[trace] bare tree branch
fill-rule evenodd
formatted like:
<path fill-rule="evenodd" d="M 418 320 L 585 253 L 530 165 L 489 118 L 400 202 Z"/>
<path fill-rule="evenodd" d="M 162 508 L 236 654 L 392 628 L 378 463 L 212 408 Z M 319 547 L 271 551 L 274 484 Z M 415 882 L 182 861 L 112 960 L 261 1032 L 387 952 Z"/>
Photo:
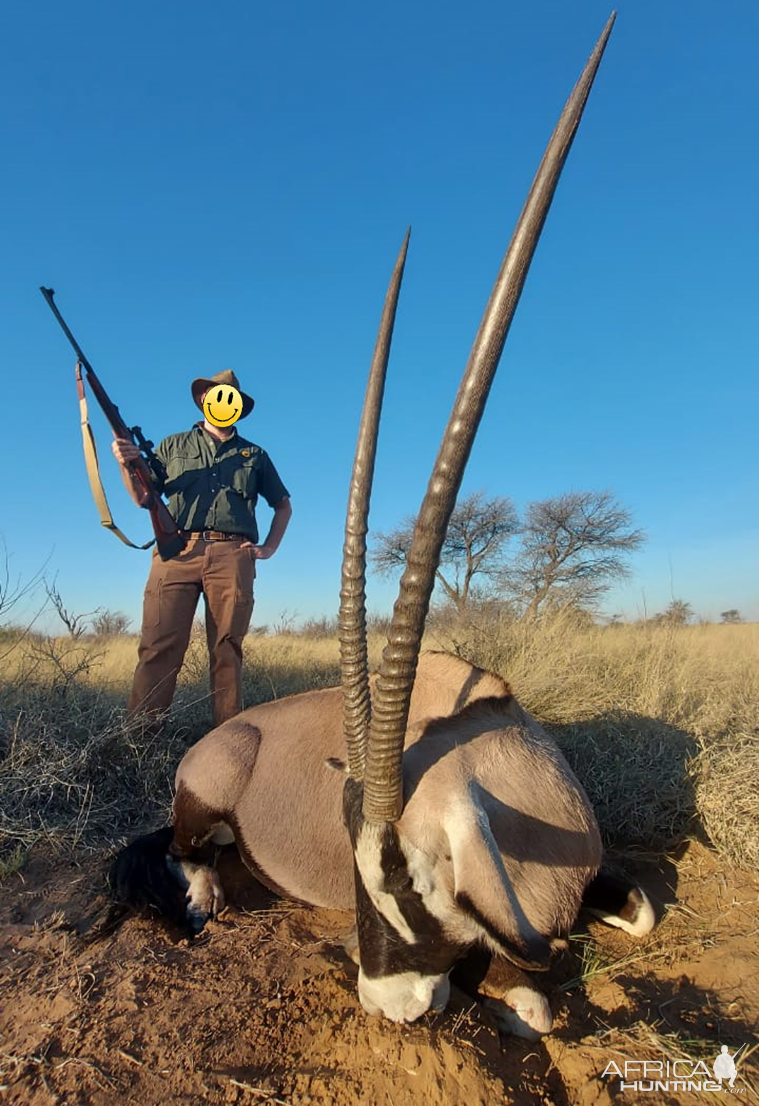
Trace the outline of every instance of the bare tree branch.
<path fill-rule="evenodd" d="M 30 633 L 34 624 L 41 614 L 46 604 L 44 602 L 35 613 L 27 617 L 22 625 L 16 628 L 7 625 L 6 620 L 10 611 L 25 598 L 34 593 L 43 577 L 44 570 L 49 560 L 49 555 L 43 566 L 25 583 L 20 575 L 14 579 L 11 570 L 11 558 L 4 541 L 0 539 L 1 552 L 0 557 L 0 639 L 10 642 L 0 655 L 0 661 L 5 660 Z"/>
<path fill-rule="evenodd" d="M 2 542 L 2 553 L 0 557 L 0 621 L 4 621 L 9 613 L 20 601 L 33 592 L 43 578 L 45 564 L 25 583 L 20 575 L 14 578 L 11 569 L 11 557 L 4 542 Z"/>
<path fill-rule="evenodd" d="M 584 607 L 592 607 L 614 580 L 628 575 L 627 557 L 646 540 L 643 531 L 632 528 L 632 518 L 629 512 L 615 501 L 610 491 L 569 493 L 529 504 L 522 530 L 521 547 L 514 562 L 503 575 L 504 590 L 521 604 L 527 616 L 534 616 L 546 605 L 565 604 Z"/>
<path fill-rule="evenodd" d="M 506 544 L 519 528 L 518 516 L 513 504 L 506 498 L 487 499 L 483 492 L 475 492 L 465 497 L 457 504 L 450 521 L 436 578 L 445 595 L 460 611 L 464 609 L 471 594 L 475 577 L 493 579 L 502 570 Z M 375 548 L 370 558 L 375 571 L 382 575 L 391 575 L 404 567 L 413 531 L 414 519 L 406 519 L 399 527 L 387 534 L 377 533 L 375 540 Z"/>
<path fill-rule="evenodd" d="M 97 608 L 93 611 L 82 614 L 75 614 L 67 609 L 60 594 L 57 589 L 55 579 L 51 582 L 43 581 L 47 596 L 57 614 L 72 638 L 77 639 L 83 635 L 86 629 L 86 620 L 99 612 L 100 608 Z"/>

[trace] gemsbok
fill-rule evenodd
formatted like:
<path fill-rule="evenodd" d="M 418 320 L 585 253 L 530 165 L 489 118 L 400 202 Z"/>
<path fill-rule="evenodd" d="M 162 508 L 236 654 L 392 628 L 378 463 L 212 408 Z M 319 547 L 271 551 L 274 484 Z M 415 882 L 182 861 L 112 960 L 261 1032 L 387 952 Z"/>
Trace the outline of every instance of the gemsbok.
<path fill-rule="evenodd" d="M 444 536 L 479 422 L 535 247 L 614 21 L 612 14 L 559 120 L 538 171 L 487 306 L 420 509 L 379 673 L 369 679 L 365 611 L 366 539 L 378 426 L 392 331 L 408 243 L 407 234 L 390 281 L 367 386 L 349 495 L 343 561 L 340 610 L 342 687 L 308 692 L 250 708 L 207 734 L 185 754 L 177 770 L 172 826 L 133 842 L 115 860 L 110 877 L 116 899 L 170 907 L 179 894 L 190 930 L 196 934 L 224 903 L 223 891 L 215 870 L 200 857 L 204 843 L 234 841 L 248 870 L 267 887 L 306 904 L 356 912 L 359 999 L 367 1012 L 404 1022 L 447 1005 L 452 968 L 479 947 L 514 964 L 509 983 L 490 1005 L 506 1029 L 529 1037 L 551 1029 L 551 1008 L 523 971 L 545 968 L 584 906 L 632 935 L 646 934 L 655 922 L 649 899 L 633 882 L 605 872 L 598 826 L 587 796 L 553 740 L 518 703 L 504 680 L 445 653 L 419 653 Z"/>

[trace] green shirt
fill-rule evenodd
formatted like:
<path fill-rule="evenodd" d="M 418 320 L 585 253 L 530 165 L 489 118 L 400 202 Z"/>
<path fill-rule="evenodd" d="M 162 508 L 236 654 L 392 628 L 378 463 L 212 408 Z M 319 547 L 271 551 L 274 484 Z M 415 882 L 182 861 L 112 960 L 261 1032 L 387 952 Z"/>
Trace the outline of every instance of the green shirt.
<path fill-rule="evenodd" d="M 272 508 L 289 495 L 267 453 L 257 445 L 243 438 L 237 431 L 226 441 L 219 441 L 203 429 L 201 424 L 196 424 L 191 430 L 166 437 L 156 448 L 155 453 L 165 473 L 164 480 L 153 479 L 156 490 L 168 497 L 170 511 L 180 528 L 189 531 L 211 530 L 244 535 L 255 543 L 259 537 L 254 508 L 260 494 Z"/>

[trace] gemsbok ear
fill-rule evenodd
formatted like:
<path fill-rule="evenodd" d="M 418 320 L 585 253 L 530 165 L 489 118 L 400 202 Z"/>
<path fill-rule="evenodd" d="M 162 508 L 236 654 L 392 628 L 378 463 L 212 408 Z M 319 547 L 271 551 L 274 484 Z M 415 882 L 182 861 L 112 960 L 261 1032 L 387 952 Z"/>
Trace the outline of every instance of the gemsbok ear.
<path fill-rule="evenodd" d="M 529 922 L 515 894 L 501 858 L 500 850 L 484 810 L 475 802 L 460 804 L 450 812 L 444 823 L 454 874 L 454 900 L 468 916 L 475 920 L 482 930 L 481 943 L 526 970 L 546 970 L 551 958 L 551 945 Z"/>

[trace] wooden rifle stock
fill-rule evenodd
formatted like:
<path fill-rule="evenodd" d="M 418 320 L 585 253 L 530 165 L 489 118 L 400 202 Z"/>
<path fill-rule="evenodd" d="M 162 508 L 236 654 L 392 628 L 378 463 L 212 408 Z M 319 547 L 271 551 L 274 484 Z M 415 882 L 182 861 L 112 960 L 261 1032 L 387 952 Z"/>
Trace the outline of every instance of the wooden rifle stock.
<path fill-rule="evenodd" d="M 164 561 L 174 557 L 186 546 L 186 537 L 178 527 L 168 508 L 153 486 L 151 472 L 160 478 L 161 466 L 152 449 L 153 443 L 146 440 L 139 426 L 129 428 L 124 421 L 116 405 L 112 402 L 66 323 L 54 301 L 54 289 L 40 287 L 42 293 L 77 355 L 77 382 L 80 404 L 84 404 L 84 382 L 81 369 L 85 370 L 89 384 L 116 438 L 129 440 L 140 448 L 143 454 L 127 465 L 128 470 L 141 491 L 142 505 L 149 512 L 159 555 Z M 101 521 L 116 533 L 127 544 L 132 545 L 113 524 L 106 505 L 106 513 L 101 508 Z M 88 459 L 88 472 L 94 495 L 100 508 L 100 498 L 97 494 Z"/>

